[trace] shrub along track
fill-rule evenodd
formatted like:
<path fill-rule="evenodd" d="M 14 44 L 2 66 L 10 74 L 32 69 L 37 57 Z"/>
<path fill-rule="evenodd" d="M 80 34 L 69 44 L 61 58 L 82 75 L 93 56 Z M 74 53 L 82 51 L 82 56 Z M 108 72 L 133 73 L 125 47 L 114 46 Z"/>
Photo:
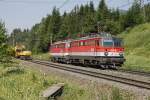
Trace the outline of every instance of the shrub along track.
<path fill-rule="evenodd" d="M 115 75 L 112 74 L 112 75 L 94 71 L 93 70 L 91 71 L 85 69 L 81 69 L 78 67 L 79 68 L 75 67 L 71 67 L 67 66 L 64 64 L 60 64 L 54 63 L 47 61 L 35 60 L 31 60 L 31 62 L 38 64 L 47 66 L 63 70 L 75 73 L 77 73 L 90 76 L 97 78 L 105 79 L 108 80 L 117 82 L 126 84 L 134 86 L 141 88 L 150 90 L 150 83 L 149 81 L 145 81 L 138 79 L 140 80 L 136 79 L 132 79 L 128 77 L 122 77 L 120 74 L 119 76 Z M 127 74 L 128 73 L 132 73 L 133 72 L 133 74 L 137 74 L 147 76 L 150 74 L 146 73 L 145 74 L 142 72 L 135 71 L 135 72 L 133 71 L 127 71 Z M 123 70 L 119 70 L 121 71 L 126 73 L 126 72 L 126 71 Z"/>

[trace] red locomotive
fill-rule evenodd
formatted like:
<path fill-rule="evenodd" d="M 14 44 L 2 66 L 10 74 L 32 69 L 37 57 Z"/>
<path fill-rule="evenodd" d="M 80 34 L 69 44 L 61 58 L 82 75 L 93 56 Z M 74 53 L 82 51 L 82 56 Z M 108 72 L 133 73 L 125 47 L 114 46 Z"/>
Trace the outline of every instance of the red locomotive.
<path fill-rule="evenodd" d="M 103 33 L 105 34 L 93 35 L 89 36 L 80 38 L 75 40 L 68 40 L 54 43 L 50 48 L 50 52 L 52 56 L 52 61 L 56 62 L 69 63 L 73 63 L 87 65 L 94 65 L 99 66 L 103 68 L 116 68 L 120 66 L 124 63 L 125 59 L 124 58 L 124 49 L 122 45 L 122 40 L 119 38 L 114 37 L 109 34 L 107 34 Z"/>

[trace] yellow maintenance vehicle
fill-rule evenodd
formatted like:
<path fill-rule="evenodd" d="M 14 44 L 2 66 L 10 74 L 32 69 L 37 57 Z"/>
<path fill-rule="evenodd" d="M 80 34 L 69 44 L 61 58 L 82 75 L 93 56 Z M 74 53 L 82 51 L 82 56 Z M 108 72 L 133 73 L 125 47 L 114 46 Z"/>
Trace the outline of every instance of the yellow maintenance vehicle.
<path fill-rule="evenodd" d="M 32 52 L 30 51 L 24 50 L 26 49 L 24 45 L 21 45 L 19 44 L 15 46 L 15 57 L 23 60 L 31 60 L 32 59 L 31 54 L 32 56 Z"/>

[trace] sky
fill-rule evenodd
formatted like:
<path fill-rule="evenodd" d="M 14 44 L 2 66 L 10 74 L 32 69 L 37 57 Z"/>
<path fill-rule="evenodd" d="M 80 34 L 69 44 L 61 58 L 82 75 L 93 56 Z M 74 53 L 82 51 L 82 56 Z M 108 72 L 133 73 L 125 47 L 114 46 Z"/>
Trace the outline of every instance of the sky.
<path fill-rule="evenodd" d="M 74 8 L 74 6 L 78 4 L 79 5 L 84 4 L 82 5 L 89 3 L 90 1 L 94 1 L 93 2 L 96 8 L 98 5 L 100 0 L 4 0 L 0 0 L 0 20 L 4 22 L 8 33 L 12 33 L 10 32 L 15 28 L 22 28 L 20 29 L 28 28 L 30 29 L 33 25 L 40 22 L 42 18 L 46 16 L 47 14 L 51 14 L 51 12 L 54 6 L 55 6 L 60 9 L 61 15 L 65 11 L 69 12 L 70 11 Z M 120 9 L 128 9 L 131 4 L 128 5 L 128 2 L 132 2 L 132 0 L 105 0 L 109 8 L 113 8 L 120 7 Z"/>

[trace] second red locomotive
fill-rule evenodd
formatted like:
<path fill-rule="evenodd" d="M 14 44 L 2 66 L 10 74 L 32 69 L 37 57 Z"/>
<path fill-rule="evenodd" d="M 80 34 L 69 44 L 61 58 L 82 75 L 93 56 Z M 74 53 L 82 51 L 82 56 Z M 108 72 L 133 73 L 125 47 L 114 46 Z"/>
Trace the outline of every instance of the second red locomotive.
<path fill-rule="evenodd" d="M 122 40 L 119 38 L 114 37 L 108 34 L 104 33 L 105 34 L 93 35 L 89 36 L 80 38 L 75 40 L 67 40 L 62 42 L 62 41 L 54 43 L 50 48 L 50 52 L 52 56 L 52 61 L 56 62 L 69 63 L 73 63 L 87 65 L 94 65 L 99 66 L 103 68 L 116 68 L 120 66 L 124 63 L 125 59 L 124 58 L 124 49 L 122 45 Z"/>

